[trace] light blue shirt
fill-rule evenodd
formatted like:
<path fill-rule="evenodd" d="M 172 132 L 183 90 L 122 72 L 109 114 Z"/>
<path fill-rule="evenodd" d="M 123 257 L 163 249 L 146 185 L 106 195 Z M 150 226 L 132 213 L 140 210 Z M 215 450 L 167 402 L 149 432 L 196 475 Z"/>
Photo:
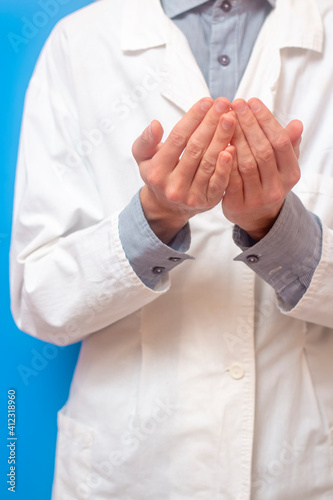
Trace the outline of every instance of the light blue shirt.
<path fill-rule="evenodd" d="M 162 5 L 166 13 L 186 35 L 193 53 L 209 87 L 212 97 L 225 96 L 232 100 L 244 72 L 254 44 L 263 22 L 275 4 L 275 0 L 184 0 L 180 2 L 175 0 L 161 0 Z M 278 218 L 270 232 L 258 244 L 251 240 L 245 231 L 235 225 L 233 240 L 244 252 L 234 260 L 242 261 L 274 288 L 283 300 L 292 306 L 296 305 L 307 289 L 320 258 L 322 235 L 320 222 L 316 216 L 306 210 L 294 193 L 289 193 Z M 169 245 L 164 245 L 151 230 L 144 216 L 138 192 L 127 207 L 119 215 L 119 229 L 120 237 L 125 253 L 135 272 L 147 286 L 154 288 L 162 276 L 184 261 L 191 258 L 186 252 L 190 245 L 190 234 L 189 223 L 184 227 Z M 270 273 L 280 267 L 282 272 Z"/>
<path fill-rule="evenodd" d="M 261 0 L 211 0 L 207 1 L 193 0 L 178 1 L 174 0 L 161 0 L 164 11 L 174 22 L 187 38 L 192 51 L 209 87 L 211 95 L 214 99 L 220 96 L 224 96 L 232 100 L 246 67 L 256 39 L 264 21 L 274 5 L 275 1 Z"/>

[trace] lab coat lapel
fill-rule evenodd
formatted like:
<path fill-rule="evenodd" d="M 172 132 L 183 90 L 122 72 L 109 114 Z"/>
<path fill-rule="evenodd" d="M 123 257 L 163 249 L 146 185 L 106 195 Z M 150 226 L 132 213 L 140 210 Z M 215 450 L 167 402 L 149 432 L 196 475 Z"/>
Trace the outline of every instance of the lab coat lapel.
<path fill-rule="evenodd" d="M 130 53 L 151 49 L 155 47 L 165 46 L 164 58 L 159 69 L 160 77 L 159 86 L 161 95 L 186 112 L 194 103 L 202 97 L 210 95 L 208 87 L 191 51 L 185 36 L 165 14 L 158 0 L 142 0 L 138 2 L 134 0 L 125 0 L 124 5 L 122 27 L 122 51 Z"/>
<path fill-rule="evenodd" d="M 193 55 L 186 39 L 182 32 L 168 19 L 169 26 L 168 27 L 168 42 L 166 46 L 166 52 L 163 71 L 163 81 L 161 85 L 161 91 L 162 95 L 171 101 L 185 111 L 186 111 L 197 101 L 201 98 L 210 95 L 209 89 Z"/>
<path fill-rule="evenodd" d="M 249 63 L 238 88 L 236 96 L 248 99 L 255 96 L 263 100 L 267 107 L 274 112 L 276 102 L 281 74 L 281 61 L 284 49 L 295 48 L 314 51 L 319 53 L 323 51 L 324 33 L 321 16 L 315 0 L 278 0 L 275 8 L 267 18 L 255 44 Z"/>

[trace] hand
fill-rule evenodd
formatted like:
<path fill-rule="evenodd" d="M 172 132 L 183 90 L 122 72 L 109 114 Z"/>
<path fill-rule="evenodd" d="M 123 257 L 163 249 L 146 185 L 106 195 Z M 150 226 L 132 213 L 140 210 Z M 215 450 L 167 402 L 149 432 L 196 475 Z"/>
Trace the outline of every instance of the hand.
<path fill-rule="evenodd" d="M 244 229 L 256 242 L 266 235 L 273 225 L 280 211 L 287 194 L 298 181 L 300 177 L 300 171 L 297 158 L 302 131 L 302 125 L 300 121 L 294 120 L 284 129 L 259 99 L 251 99 L 247 104 L 243 99 L 238 99 L 232 103 L 232 108 L 236 113 L 238 120 L 231 143 L 236 147 L 236 154 L 230 176 L 230 181 L 223 199 L 222 206 L 224 214 L 229 220 Z"/>
<path fill-rule="evenodd" d="M 140 193 L 140 199 L 145 216 L 153 231 L 164 243 L 168 243 L 193 215 L 210 209 L 220 202 L 228 182 L 232 164 L 232 147 L 228 147 L 234 132 L 236 121 L 234 113 L 230 111 L 230 102 L 224 98 L 220 98 L 215 101 L 205 97 L 194 105 L 175 126 L 164 143 L 161 142 L 163 131 L 161 124 L 155 120 L 151 124 L 135 142 L 132 149 L 133 155 L 139 166 L 140 172 L 145 184 Z"/>

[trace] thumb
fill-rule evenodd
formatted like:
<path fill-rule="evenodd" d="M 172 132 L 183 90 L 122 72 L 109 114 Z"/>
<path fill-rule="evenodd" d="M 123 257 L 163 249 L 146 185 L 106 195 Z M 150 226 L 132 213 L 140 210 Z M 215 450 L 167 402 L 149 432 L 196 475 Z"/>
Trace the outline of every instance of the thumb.
<path fill-rule="evenodd" d="M 303 125 L 301 121 L 297 120 L 292 120 L 286 127 L 285 129 L 287 133 L 288 134 L 296 155 L 298 159 L 300 152 L 300 145 L 302 137 L 303 127 Z"/>
<path fill-rule="evenodd" d="M 160 143 L 163 135 L 163 130 L 162 126 L 159 121 L 153 120 L 151 123 L 135 141 L 132 147 L 132 153 L 135 159 L 138 164 L 143 161 L 151 158 L 155 155 L 159 148 Z"/>

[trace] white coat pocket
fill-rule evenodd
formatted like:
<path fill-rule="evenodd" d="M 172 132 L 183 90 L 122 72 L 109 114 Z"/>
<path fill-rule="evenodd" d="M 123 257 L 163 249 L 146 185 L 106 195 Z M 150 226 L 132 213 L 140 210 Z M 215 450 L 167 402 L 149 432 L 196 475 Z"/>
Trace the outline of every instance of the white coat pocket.
<path fill-rule="evenodd" d="M 94 439 L 94 431 L 89 427 L 73 419 L 65 414 L 65 407 L 58 412 L 58 432 L 56 452 L 55 477 L 53 488 L 52 500 L 77 500 L 82 498 L 86 500 L 90 498 L 90 489 L 87 485 L 87 477 L 91 474 L 92 456 L 92 446 Z"/>

